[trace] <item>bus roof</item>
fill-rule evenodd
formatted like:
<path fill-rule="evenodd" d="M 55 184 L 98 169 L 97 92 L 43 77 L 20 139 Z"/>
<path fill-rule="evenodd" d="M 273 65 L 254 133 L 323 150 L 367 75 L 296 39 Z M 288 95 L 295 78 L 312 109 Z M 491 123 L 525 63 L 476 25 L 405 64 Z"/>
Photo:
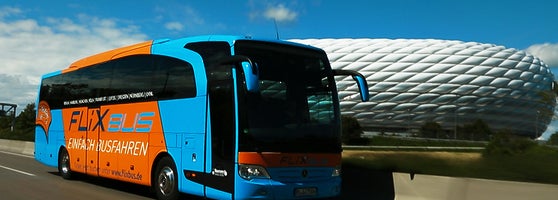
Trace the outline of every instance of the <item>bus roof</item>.
<path fill-rule="evenodd" d="M 167 39 L 155 40 L 151 40 L 135 44 L 128 46 L 118 48 L 83 58 L 74 62 L 67 68 L 61 71 L 65 73 L 96 64 L 106 62 L 110 60 L 131 55 L 142 54 L 151 54 L 151 49 L 152 45 L 159 43 L 173 42 L 185 42 L 187 43 L 197 41 L 195 42 L 204 41 L 224 41 L 228 42 L 232 45 L 233 42 L 240 39 L 245 40 L 252 40 L 252 37 L 247 37 L 227 35 L 201 35 L 203 36 L 198 36 L 183 38 L 172 40 Z M 281 40 L 260 39 L 259 41 L 278 43 L 299 46 L 307 48 L 318 49 L 318 48 L 308 45 Z"/>
<path fill-rule="evenodd" d="M 92 65 L 99 63 L 105 62 L 113 59 L 136 54 L 150 54 L 151 52 L 152 40 L 143 42 L 128 46 L 118 48 L 104 52 L 87 57 L 74 62 L 65 70 L 63 70 L 63 73 L 71 71 Z"/>

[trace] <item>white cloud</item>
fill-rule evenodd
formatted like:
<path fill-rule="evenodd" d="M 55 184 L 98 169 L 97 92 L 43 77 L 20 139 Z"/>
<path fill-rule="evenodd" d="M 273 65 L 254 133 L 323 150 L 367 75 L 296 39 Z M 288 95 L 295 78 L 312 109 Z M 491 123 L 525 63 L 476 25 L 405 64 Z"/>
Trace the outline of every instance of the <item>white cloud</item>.
<path fill-rule="evenodd" d="M 182 10 L 188 20 L 186 20 L 188 24 L 193 25 L 201 25 L 205 24 L 205 22 L 204 18 L 202 18 L 201 14 L 197 12 L 198 11 L 191 7 L 184 7 Z"/>
<path fill-rule="evenodd" d="M 206 31 L 208 26 L 204 18 L 203 19 L 203 15 L 208 13 L 200 13 L 195 9 L 182 3 L 177 5 L 178 4 L 172 4 L 159 5 L 154 8 L 158 15 L 154 18 L 161 23 L 165 29 L 170 31 L 171 34 L 180 35 L 186 34 L 189 35 L 208 34 L 206 33 L 210 31 Z"/>
<path fill-rule="evenodd" d="M 525 50 L 527 52 L 533 54 L 533 55 L 538 57 L 544 61 L 548 66 L 553 67 L 558 67 L 558 43 L 553 44 L 549 43 L 545 43 L 543 44 L 536 44 L 529 47 Z"/>
<path fill-rule="evenodd" d="M 38 87 L 37 81 L 29 80 L 28 77 L 22 75 L 18 75 L 0 74 L 0 94 L 2 94 L 0 97 L 0 103 L 13 103 L 18 104 L 18 112 L 25 108 L 25 105 L 33 102 L 36 97 L 36 91 Z"/>
<path fill-rule="evenodd" d="M 287 8 L 284 5 L 280 4 L 276 6 L 268 7 L 267 9 L 264 13 L 265 18 L 269 19 L 273 19 L 277 21 L 278 22 L 288 22 L 296 20 L 298 14 L 294 11 L 291 10 Z"/>
<path fill-rule="evenodd" d="M 11 7 L 0 7 L 0 18 L 2 18 L 12 15 L 16 15 L 21 13 L 22 12 L 19 8 Z"/>
<path fill-rule="evenodd" d="M 24 108 L 26 104 L 34 102 L 37 94 L 38 83 L 43 74 L 66 68 L 71 63 L 83 57 L 118 47 L 132 44 L 146 40 L 147 36 L 138 31 L 137 27 L 129 25 L 121 26 L 113 19 L 103 19 L 96 17 L 81 15 L 74 19 L 62 18 L 46 18 L 43 23 L 38 20 L 19 16 L 11 18 L 12 14 L 25 15 L 17 8 L 0 7 L 0 47 L 0 98 L 0 102 L 18 104 L 18 107 Z"/>
<path fill-rule="evenodd" d="M 169 22 L 165 24 L 165 28 L 171 31 L 182 31 L 184 29 L 184 25 L 179 22 Z"/>

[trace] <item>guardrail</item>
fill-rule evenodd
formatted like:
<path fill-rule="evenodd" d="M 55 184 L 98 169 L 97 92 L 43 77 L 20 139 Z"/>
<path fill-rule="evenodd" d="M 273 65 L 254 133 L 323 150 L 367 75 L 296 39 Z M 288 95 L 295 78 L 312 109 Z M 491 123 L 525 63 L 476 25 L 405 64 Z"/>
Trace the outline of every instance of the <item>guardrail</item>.
<path fill-rule="evenodd" d="M 28 155 L 34 155 L 34 142 L 24 141 L 12 140 L 0 139 L 0 150 L 10 152 L 23 154 Z"/>
<path fill-rule="evenodd" d="M 431 151 L 435 150 L 439 151 L 450 150 L 455 151 L 460 150 L 460 151 L 464 150 L 473 151 L 480 151 L 485 149 L 485 147 L 451 147 L 429 146 L 362 146 L 344 145 L 343 148 L 345 150 L 420 150 Z"/>

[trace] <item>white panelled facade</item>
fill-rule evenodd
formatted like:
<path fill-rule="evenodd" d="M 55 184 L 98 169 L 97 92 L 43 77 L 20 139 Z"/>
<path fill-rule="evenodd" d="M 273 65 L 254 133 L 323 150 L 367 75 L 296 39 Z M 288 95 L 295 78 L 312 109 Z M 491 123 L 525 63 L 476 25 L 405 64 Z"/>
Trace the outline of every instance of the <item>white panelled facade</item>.
<path fill-rule="evenodd" d="M 547 65 L 538 58 L 519 50 L 488 44 L 469 42 L 427 39 L 299 39 L 290 41 L 311 45 L 325 50 L 334 69 L 357 70 L 365 76 L 369 84 L 370 102 L 360 102 L 356 84 L 350 77 L 339 77 L 337 81 L 342 112 L 357 118 L 362 126 L 370 130 L 390 129 L 395 130 L 415 130 L 431 120 L 438 123 L 447 130 L 470 123 L 477 119 L 482 120 L 494 130 L 507 129 L 517 134 L 532 137 L 540 136 L 550 122 L 555 105 L 553 89 L 554 77 Z"/>

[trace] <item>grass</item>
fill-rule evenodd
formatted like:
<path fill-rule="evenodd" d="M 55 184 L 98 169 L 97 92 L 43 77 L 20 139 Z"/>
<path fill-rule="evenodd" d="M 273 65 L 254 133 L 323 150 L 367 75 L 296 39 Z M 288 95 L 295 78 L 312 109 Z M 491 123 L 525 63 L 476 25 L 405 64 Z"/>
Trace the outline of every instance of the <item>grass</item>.
<path fill-rule="evenodd" d="M 343 164 L 350 166 L 372 170 L 376 170 L 398 172 L 437 175 L 455 177 L 463 177 L 513 181 L 558 184 L 558 151 L 554 150 L 541 150 L 541 148 L 536 148 L 523 154 L 513 155 L 484 155 L 478 152 L 420 152 L 398 151 L 365 151 L 347 150 L 343 152 Z"/>

